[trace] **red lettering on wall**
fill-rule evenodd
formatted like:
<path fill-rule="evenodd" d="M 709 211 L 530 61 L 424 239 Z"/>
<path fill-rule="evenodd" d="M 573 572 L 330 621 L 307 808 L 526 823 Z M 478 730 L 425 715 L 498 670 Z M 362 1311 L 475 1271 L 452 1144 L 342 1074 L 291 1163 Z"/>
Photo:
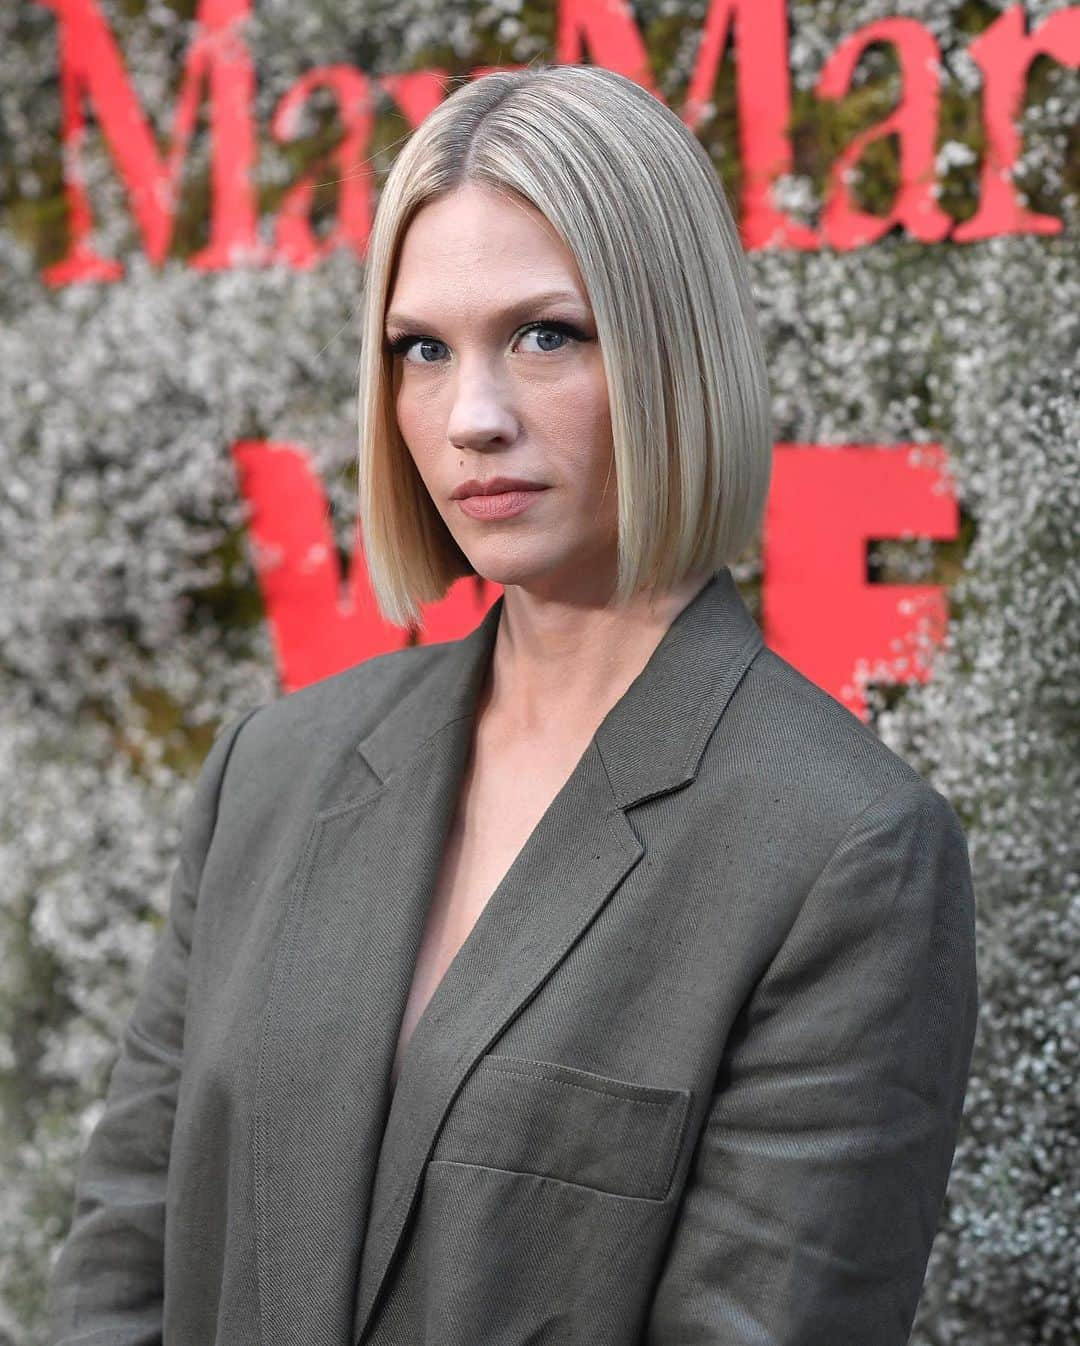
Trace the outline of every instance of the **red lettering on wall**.
<path fill-rule="evenodd" d="M 889 19 L 872 23 L 851 34 L 826 62 L 815 91 L 820 98 L 840 99 L 848 92 L 856 65 L 868 45 L 885 42 L 894 45 L 901 69 L 902 91 L 898 105 L 882 122 L 855 137 L 832 166 L 829 189 L 821 224 L 829 244 L 843 251 L 873 243 L 898 224 L 920 241 L 934 243 L 946 237 L 954 219 L 937 205 L 932 190 L 935 180 L 935 141 L 938 127 L 940 52 L 932 33 L 911 19 Z M 899 139 L 899 189 L 890 211 L 884 217 L 861 210 L 853 202 L 847 182 L 868 144 L 892 133 Z"/>
<path fill-rule="evenodd" d="M 451 79 L 450 72 L 444 69 L 433 68 L 415 72 L 382 76 L 378 82 L 394 100 L 412 127 L 417 127 L 424 119 L 446 96 Z"/>
<path fill-rule="evenodd" d="M 558 11 L 555 45 L 556 61 L 561 64 L 580 64 L 586 60 L 586 46 L 592 64 L 615 71 L 634 81 L 659 98 L 645 45 L 627 0 L 606 0 L 601 5 L 592 0 L 561 0 Z"/>
<path fill-rule="evenodd" d="M 280 143 L 295 139 L 303 107 L 314 90 L 326 87 L 333 95 L 345 134 L 330 154 L 317 161 L 285 195 L 276 220 L 274 259 L 301 269 L 309 268 L 338 247 L 350 246 L 361 259 L 365 256 L 374 206 L 374 178 L 367 150 L 374 119 L 374 95 L 367 78 L 353 67 L 341 64 L 313 69 L 292 85 L 276 106 L 271 122 L 271 133 Z M 338 184 L 337 218 L 333 229 L 321 242 L 316 239 L 310 224 L 310 214 L 317 183 L 329 176 Z"/>
<path fill-rule="evenodd" d="M 869 540 L 919 535 L 944 541 L 957 537 L 958 507 L 947 471 L 945 454 L 939 446 L 911 445 L 896 447 L 778 444 L 763 531 L 763 630 L 767 644 L 862 719 L 867 720 L 866 683 L 927 682 L 929 675 L 928 653 L 945 637 L 948 604 L 941 586 L 869 583 L 865 572 Z"/>
<path fill-rule="evenodd" d="M 70 239 L 65 257 L 42 273 L 49 285 L 118 279 L 121 263 L 97 253 L 90 241 L 92 219 L 80 156 L 86 133 L 85 104 L 92 105 L 125 188 L 149 259 L 158 264 L 167 256 L 173 232 L 183 165 L 204 92 L 209 100 L 213 160 L 209 244 L 189 259 L 196 269 L 217 269 L 275 261 L 306 269 L 341 245 L 364 255 L 373 211 L 373 188 L 367 148 L 375 110 L 370 80 L 341 63 L 310 71 L 284 94 L 269 130 L 280 141 L 293 139 L 301 106 L 317 87 L 332 90 L 345 132 L 339 145 L 287 192 L 277 222 L 272 250 L 260 241 L 253 174 L 257 148 L 252 113 L 255 74 L 241 34 L 252 0 L 200 0 L 176 103 L 168 152 L 162 156 L 96 0 L 37 0 L 57 13 L 65 183 Z M 710 0 L 683 115 L 691 131 L 700 128 L 729 35 L 737 52 L 736 93 L 742 175 L 739 227 L 744 247 L 851 248 L 872 242 L 899 224 L 921 241 L 970 241 L 1004 233 L 1059 233 L 1061 220 L 1022 208 L 1011 179 L 1019 151 L 1018 117 L 1028 68 L 1040 53 L 1075 68 L 1080 62 L 1080 6 L 1061 9 L 1027 35 L 1022 5 L 1015 5 L 991 25 L 969 48 L 985 76 L 984 115 L 987 148 L 982 170 L 980 209 L 956 228 L 934 198 L 934 155 L 938 123 L 940 59 L 934 36 L 914 19 L 882 19 L 849 36 L 825 65 L 816 92 L 825 99 L 844 96 L 861 53 L 874 41 L 894 44 L 904 73 L 902 101 L 886 120 L 855 138 L 835 163 L 820 233 L 781 214 L 774 201 L 776 178 L 792 169 L 788 18 L 786 0 Z M 554 57 L 560 64 L 591 60 L 628 76 L 659 98 L 643 40 L 627 0 L 560 0 Z M 882 218 L 856 208 L 846 182 L 867 144 L 887 134 L 899 137 L 901 185 L 890 213 Z M 377 83 L 395 99 L 413 128 L 442 100 L 452 83 L 446 70 L 382 76 Z M 316 182 L 329 172 L 340 185 L 337 221 L 322 243 L 315 238 L 309 219 Z M 480 66 L 472 76 L 521 66 Z"/>
<path fill-rule="evenodd" d="M 212 206 L 209 245 L 188 259 L 193 267 L 207 270 L 266 260 L 257 233 L 257 209 L 251 176 L 256 146 L 251 109 L 255 72 L 238 30 L 250 12 L 250 0 L 199 0 L 196 35 L 188 50 L 167 155 L 163 160 L 126 72 L 117 46 L 95 0 L 38 0 L 58 15 L 65 163 L 65 190 L 69 213 L 70 241 L 66 257 L 43 272 L 43 280 L 54 286 L 89 280 L 114 280 L 123 273 L 119 262 L 102 257 L 88 241 L 92 220 L 80 165 L 80 147 L 85 134 L 83 99 L 91 101 L 127 192 L 149 259 L 158 264 L 166 257 L 172 237 L 182 168 L 204 84 L 208 84 L 213 151 Z"/>
<path fill-rule="evenodd" d="M 979 209 L 974 216 L 956 226 L 952 236 L 955 241 L 968 242 L 1008 234 L 1056 234 L 1062 232 L 1062 221 L 1055 216 L 1029 211 L 1019 203 L 1012 177 L 1021 147 L 1016 122 L 1023 104 L 1026 72 L 1037 55 L 1044 54 L 1075 69 L 1080 63 L 1080 8 L 1074 6 L 1055 13 L 1029 35 L 1025 34 L 1024 8 L 1018 4 L 1009 9 L 973 42 L 968 50 L 984 75 L 983 114 L 986 149 L 982 166 Z"/>
<path fill-rule="evenodd" d="M 712 94 L 729 30 L 735 21 L 738 58 L 736 69 L 736 96 L 742 175 L 742 195 L 739 225 L 743 246 L 748 249 L 783 247 L 815 250 L 821 243 L 816 231 L 793 221 L 779 212 L 773 200 L 773 185 L 777 177 L 792 170 L 793 154 L 787 130 L 791 117 L 786 0 L 711 0 L 684 108 L 683 121 L 696 133 Z"/>
<path fill-rule="evenodd" d="M 291 691 L 379 653 L 407 643 L 407 633 L 385 624 L 374 602 L 357 545 L 346 585 L 342 586 L 336 543 L 327 519 L 329 504 L 304 450 L 295 444 L 240 440 L 231 448 L 242 494 L 250 508 L 248 531 L 254 564 L 275 649 L 283 691 Z"/>

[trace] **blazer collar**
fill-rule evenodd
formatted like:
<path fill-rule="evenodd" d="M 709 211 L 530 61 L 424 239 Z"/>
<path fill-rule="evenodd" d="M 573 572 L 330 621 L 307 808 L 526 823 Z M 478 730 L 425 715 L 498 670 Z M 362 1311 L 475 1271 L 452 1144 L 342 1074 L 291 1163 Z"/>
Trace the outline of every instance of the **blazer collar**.
<path fill-rule="evenodd" d="M 636 679 L 606 716 L 596 733 L 596 743 L 606 766 L 618 804 L 624 809 L 653 795 L 676 788 L 693 779 L 706 744 L 740 676 L 763 644 L 763 636 L 740 594 L 729 567 L 723 565 L 676 616 Z M 421 679 L 356 747 L 382 782 L 424 743 L 456 720 L 468 720 L 469 735 L 479 693 L 492 655 L 504 601 L 501 593 L 477 627 L 463 639 L 448 643 L 445 655 L 429 679 Z"/>

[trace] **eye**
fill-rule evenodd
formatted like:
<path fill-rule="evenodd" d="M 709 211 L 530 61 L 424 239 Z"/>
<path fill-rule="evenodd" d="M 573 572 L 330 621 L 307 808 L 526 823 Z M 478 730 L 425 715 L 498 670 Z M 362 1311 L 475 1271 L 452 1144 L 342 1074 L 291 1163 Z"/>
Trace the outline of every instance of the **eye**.
<path fill-rule="evenodd" d="M 523 331 L 521 335 L 543 334 L 545 338 L 552 333 L 565 339 L 557 347 L 541 346 L 539 353 L 547 353 L 553 350 L 564 349 L 566 339 L 580 342 L 586 339 L 583 333 L 569 323 L 557 321 L 538 321 L 528 325 Z"/>
<path fill-rule="evenodd" d="M 537 333 L 543 334 L 542 340 L 547 340 L 552 333 L 564 339 L 559 345 L 541 345 L 539 350 L 526 352 L 532 354 L 553 353 L 564 348 L 566 341 L 583 342 L 590 339 L 572 324 L 556 320 L 538 320 L 521 329 L 517 334 L 518 338 Z M 433 359 L 426 358 L 432 347 L 446 347 L 444 343 L 435 338 L 416 333 L 404 333 L 396 336 L 388 333 L 385 348 L 392 356 L 406 358 L 413 346 L 419 346 L 421 353 L 417 360 L 408 360 L 409 363 L 430 365 L 438 362 L 438 355 Z"/>
<path fill-rule="evenodd" d="M 415 334 L 406 333 L 399 336 L 388 338 L 386 349 L 395 357 L 404 357 L 413 345 L 418 344 L 424 347 L 439 346 L 444 345 L 436 339 Z M 418 363 L 436 363 L 422 358 Z M 418 361 L 409 361 L 414 364 Z"/>

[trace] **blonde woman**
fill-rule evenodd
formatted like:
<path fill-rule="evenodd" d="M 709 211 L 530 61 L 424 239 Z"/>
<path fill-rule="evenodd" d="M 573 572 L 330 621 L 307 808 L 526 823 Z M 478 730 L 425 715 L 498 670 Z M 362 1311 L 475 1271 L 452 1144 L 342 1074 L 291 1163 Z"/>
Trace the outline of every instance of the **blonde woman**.
<path fill-rule="evenodd" d="M 52 1285 L 56 1342 L 108 1346 L 548 1346 L 902 1346 L 913 1319 L 957 1138 L 977 1012 L 972 887 L 964 835 L 951 805 L 863 724 L 766 647 L 728 568 L 757 532 L 770 477 L 768 380 L 746 266 L 723 190 L 705 153 L 677 116 L 631 81 L 597 67 L 537 67 L 493 74 L 457 88 L 405 144 L 381 196 L 368 256 L 359 390 L 361 513 L 366 565 L 381 612 L 404 627 L 462 575 L 501 584 L 503 593 L 465 639 L 391 652 L 249 712 L 223 730 L 203 767 L 183 838 L 168 920 L 124 1037 L 106 1106 L 81 1163 L 75 1219 Z"/>

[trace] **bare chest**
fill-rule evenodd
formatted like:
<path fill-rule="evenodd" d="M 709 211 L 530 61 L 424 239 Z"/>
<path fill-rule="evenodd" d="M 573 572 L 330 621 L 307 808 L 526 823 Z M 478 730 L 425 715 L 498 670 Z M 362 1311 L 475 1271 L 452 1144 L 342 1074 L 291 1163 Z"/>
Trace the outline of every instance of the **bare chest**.
<path fill-rule="evenodd" d="M 535 754 L 477 753 L 464 779 L 455 816 L 452 821 L 428 911 L 400 1033 L 392 1077 L 395 1084 L 405 1048 L 432 995 L 493 894 L 572 771 L 584 749 L 584 744 L 548 763 L 538 762 Z"/>

